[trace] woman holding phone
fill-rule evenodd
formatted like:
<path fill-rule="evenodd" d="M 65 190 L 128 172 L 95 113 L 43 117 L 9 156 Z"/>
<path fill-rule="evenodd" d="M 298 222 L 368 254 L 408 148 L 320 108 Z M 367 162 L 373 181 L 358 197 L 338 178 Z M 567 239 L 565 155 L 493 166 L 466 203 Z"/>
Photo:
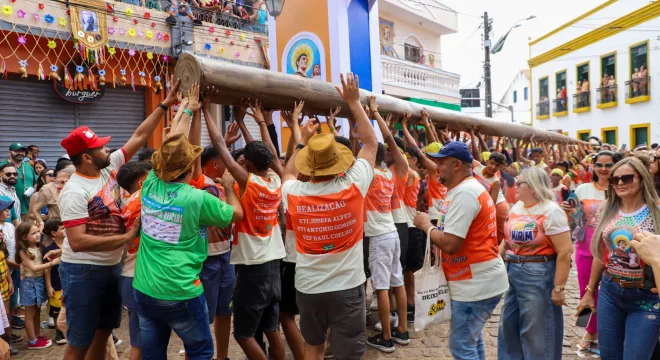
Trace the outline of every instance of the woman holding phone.
<path fill-rule="evenodd" d="M 655 191 L 652 177 L 642 162 L 633 156 L 620 161 L 613 167 L 606 193 L 607 199 L 598 210 L 602 214 L 595 230 L 591 244 L 591 251 L 595 259 L 593 263 L 587 291 L 577 307 L 577 314 L 588 307 L 597 314 L 601 357 L 605 359 L 650 359 L 660 334 L 660 298 L 650 290 L 655 287 L 652 269 L 643 261 L 631 245 L 634 236 L 645 231 L 660 234 L 660 200 Z M 597 313 L 592 289 L 596 289 L 600 285 Z"/>
<path fill-rule="evenodd" d="M 573 222 L 574 228 L 573 236 L 576 241 L 575 246 L 575 256 L 580 294 L 580 298 L 584 297 L 587 292 L 594 298 L 594 305 L 597 301 L 598 295 L 598 288 L 587 288 L 590 278 L 593 259 L 590 248 L 593 235 L 598 222 L 598 209 L 601 203 L 606 199 L 605 192 L 609 185 L 608 179 L 615 164 L 614 152 L 604 150 L 595 155 L 593 172 L 591 177 L 593 181 L 579 185 L 575 191 L 576 203 L 572 201 L 566 201 L 562 203 L 562 208 L 569 214 L 568 218 Z M 598 341 L 597 318 L 593 315 L 586 328 L 586 334 L 578 344 L 578 350 L 598 353 Z M 576 214 L 579 219 L 574 219 Z"/>
<path fill-rule="evenodd" d="M 565 213 L 556 202 L 552 191 L 548 174 L 540 168 L 530 168 L 522 172 L 517 181 L 517 202 L 511 209 L 504 227 L 504 240 L 500 246 L 500 252 L 505 260 L 510 287 L 506 294 L 501 313 L 498 341 L 498 359 L 561 359 L 564 326 L 562 306 L 566 304 L 564 288 L 570 269 L 572 246 L 569 225 Z"/>

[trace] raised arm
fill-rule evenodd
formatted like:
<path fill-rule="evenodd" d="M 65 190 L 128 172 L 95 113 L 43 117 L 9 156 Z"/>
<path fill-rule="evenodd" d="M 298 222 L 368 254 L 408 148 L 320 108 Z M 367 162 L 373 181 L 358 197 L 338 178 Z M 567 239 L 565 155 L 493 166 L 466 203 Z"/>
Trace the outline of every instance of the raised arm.
<path fill-rule="evenodd" d="M 362 142 L 362 147 L 357 157 L 368 161 L 370 166 L 374 167 L 378 145 L 377 138 L 368 117 L 360 103 L 359 84 L 359 78 L 353 75 L 350 71 L 345 78 L 341 73 L 340 77 L 342 84 L 342 88 L 335 86 L 339 94 L 349 106 L 352 113 L 356 120 L 360 139 Z"/>
<path fill-rule="evenodd" d="M 429 114 L 424 110 L 422 110 L 421 113 L 421 118 L 420 123 L 425 129 L 425 131 L 427 135 L 427 139 L 431 142 L 440 142 L 433 126 L 431 126 Z"/>
<path fill-rule="evenodd" d="M 193 117 L 189 137 L 189 142 L 193 145 L 201 146 L 202 129 L 201 118 L 201 112 L 199 109 L 193 113 Z M 193 179 L 198 179 L 202 173 L 201 164 L 201 156 L 196 158 L 195 163 L 193 167 Z M 207 106 L 208 102 L 204 102 L 203 106 Z M 214 91 L 213 89 L 209 91 Z"/>
<path fill-rule="evenodd" d="M 473 157 L 473 161 L 474 160 L 480 163 L 481 161 L 479 146 L 477 143 L 477 137 L 475 133 L 474 129 L 470 129 L 471 147 L 470 146 Z"/>
<path fill-rule="evenodd" d="M 123 148 L 125 153 L 126 161 L 127 161 L 146 143 L 148 139 L 154 132 L 163 117 L 165 111 L 159 105 L 142 123 L 135 131 L 129 140 L 124 144 Z M 176 102 L 177 98 L 176 94 L 179 86 L 180 80 L 177 81 L 166 98 L 162 103 L 166 107 L 172 106 Z"/>
<path fill-rule="evenodd" d="M 242 134 L 238 131 L 240 130 L 238 124 L 235 122 L 233 122 L 228 125 L 224 138 L 225 138 L 225 145 L 228 147 L 232 146 L 237 140 L 241 138 Z"/>
<path fill-rule="evenodd" d="M 290 116 L 284 116 L 284 120 L 285 120 L 292 133 L 290 143 L 306 145 L 302 139 L 300 125 L 297 117 L 304 105 L 303 100 L 298 104 L 294 104 L 294 113 Z M 299 173 L 295 165 L 295 158 L 299 150 L 297 146 L 291 151 L 291 155 L 289 155 L 289 150 L 287 150 L 287 156 L 290 156 L 289 160 L 286 162 L 282 179 L 283 183 L 289 180 L 296 180 Z"/>
<path fill-rule="evenodd" d="M 190 89 L 188 96 L 188 102 L 181 118 L 176 125 L 176 127 L 172 128 L 170 132 L 170 136 L 178 134 L 184 134 L 184 136 L 188 137 L 192 117 L 191 115 L 200 110 L 201 106 L 199 102 L 199 84 L 193 84 Z M 201 133 L 200 135 L 200 142 L 201 140 Z"/>
<path fill-rule="evenodd" d="M 247 114 L 253 117 L 259 126 L 262 139 L 263 142 L 267 144 L 273 155 L 274 159 L 271 164 L 271 168 L 276 172 L 278 176 L 282 177 L 283 173 L 283 168 L 279 160 L 277 150 L 274 145 L 272 141 L 268 130 L 268 126 L 266 122 L 261 108 L 261 104 L 259 100 L 255 100 L 254 105 L 250 104 L 249 108 L 252 112 Z"/>
<path fill-rule="evenodd" d="M 246 144 L 255 140 L 249 132 L 244 122 L 244 118 L 246 114 L 247 109 L 249 105 L 249 99 L 242 99 L 240 105 L 234 106 L 234 113 L 235 121 L 238 125 L 243 135 Z"/>
<path fill-rule="evenodd" d="M 369 107 L 375 118 L 381 132 L 382 132 L 384 139 L 390 150 L 395 163 L 396 174 L 400 178 L 405 177 L 408 171 L 408 164 L 403 154 L 398 149 L 393 137 L 389 131 L 385 120 L 381 116 L 378 111 L 378 107 L 375 96 L 369 96 Z M 388 118 L 393 115 L 388 114 Z"/>
<path fill-rule="evenodd" d="M 336 137 L 340 134 L 338 132 L 341 127 L 342 126 L 336 126 L 335 118 L 337 114 L 341 111 L 341 107 L 337 107 L 335 110 L 330 109 L 329 115 L 327 119 L 327 123 L 330 130 Z"/>
<path fill-rule="evenodd" d="M 409 130 L 409 126 L 408 122 L 412 114 L 408 113 L 405 113 L 401 119 L 401 123 L 402 131 L 404 135 L 404 143 L 409 146 L 413 146 L 416 147 L 415 139 L 411 135 Z"/>
<path fill-rule="evenodd" d="M 223 163 L 237 182 L 239 186 L 241 193 L 244 191 L 248 178 L 248 172 L 239 164 L 234 160 L 226 146 L 225 141 L 222 134 L 217 127 L 213 116 L 205 108 L 204 116 L 213 147 L 218 153 Z"/>

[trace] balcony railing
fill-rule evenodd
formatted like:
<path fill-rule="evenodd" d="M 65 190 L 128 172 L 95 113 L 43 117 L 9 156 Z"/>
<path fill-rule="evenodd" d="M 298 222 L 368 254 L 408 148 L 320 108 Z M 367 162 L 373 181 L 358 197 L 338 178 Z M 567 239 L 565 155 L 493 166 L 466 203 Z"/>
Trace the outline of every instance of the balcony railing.
<path fill-rule="evenodd" d="M 597 101 L 598 105 L 605 104 L 613 103 L 617 102 L 617 84 L 612 85 L 604 86 L 597 89 L 598 96 Z"/>
<path fill-rule="evenodd" d="M 547 100 L 537 103 L 536 106 L 537 116 L 548 116 L 549 114 L 549 101 Z"/>
<path fill-rule="evenodd" d="M 458 94 L 460 78 L 458 75 L 410 62 L 381 55 L 382 78 L 383 84 L 396 86 L 401 85 L 417 88 L 422 91 L 428 90 L 435 91 L 444 91 Z"/>
<path fill-rule="evenodd" d="M 591 106 L 590 99 L 590 92 L 588 91 L 587 91 L 579 93 L 573 95 L 573 108 L 574 110 L 587 108 Z"/>
<path fill-rule="evenodd" d="M 219 11 L 191 6 L 194 17 L 198 20 L 232 28 L 243 31 L 261 33 L 267 35 L 268 33 L 268 25 L 257 22 L 253 22 L 236 17 L 230 14 L 225 14 Z M 161 11 L 168 12 L 172 5 L 171 1 L 167 0 L 145 0 L 144 7 Z M 123 2 L 134 4 L 139 0 L 122 0 Z"/>
<path fill-rule="evenodd" d="M 561 98 L 559 99 L 554 99 L 552 100 L 553 106 L 553 114 L 563 113 L 567 111 L 567 99 L 565 98 Z"/>
<path fill-rule="evenodd" d="M 643 77 L 639 77 L 635 79 L 631 80 L 625 82 L 626 88 L 626 100 L 632 100 L 637 98 L 641 98 L 650 96 L 650 76 Z"/>

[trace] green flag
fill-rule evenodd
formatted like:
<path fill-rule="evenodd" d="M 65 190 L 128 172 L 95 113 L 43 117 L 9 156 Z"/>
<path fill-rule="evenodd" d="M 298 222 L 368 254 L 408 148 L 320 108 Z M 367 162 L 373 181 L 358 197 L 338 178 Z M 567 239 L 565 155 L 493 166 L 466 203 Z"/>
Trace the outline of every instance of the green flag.
<path fill-rule="evenodd" d="M 505 35 L 498 40 L 494 46 L 490 49 L 491 54 L 495 54 L 503 49 L 504 44 L 507 37 L 511 30 L 510 28 Z"/>

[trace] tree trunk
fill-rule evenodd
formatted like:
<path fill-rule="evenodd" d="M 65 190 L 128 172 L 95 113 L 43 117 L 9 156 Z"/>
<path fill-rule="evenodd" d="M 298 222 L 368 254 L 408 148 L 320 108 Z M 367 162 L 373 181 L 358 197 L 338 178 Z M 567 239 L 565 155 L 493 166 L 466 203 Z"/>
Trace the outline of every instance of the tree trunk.
<path fill-rule="evenodd" d="M 336 91 L 335 84 L 291 75 L 199 57 L 189 54 L 184 54 L 178 59 L 175 71 L 175 79 L 181 79 L 180 89 L 185 95 L 193 82 L 199 82 L 202 90 L 212 87 L 220 91 L 218 95 L 210 99 L 213 103 L 228 105 L 237 104 L 243 98 L 259 99 L 265 108 L 284 110 L 292 110 L 296 101 L 305 100 L 304 113 L 327 115 L 331 109 L 340 106 L 342 109 L 338 117 L 347 117 L 351 114 L 349 108 Z M 471 127 L 478 126 L 482 134 L 486 135 L 525 139 L 533 135 L 536 142 L 571 143 L 581 142 L 558 133 L 533 128 L 529 126 L 494 120 L 488 118 L 435 107 L 430 107 L 389 96 L 361 90 L 361 103 L 367 104 L 367 97 L 375 94 L 382 117 L 391 112 L 396 117 L 408 112 L 412 114 L 411 122 L 418 122 L 422 108 L 429 113 L 431 119 L 439 126 L 449 125 L 451 130 L 469 131 Z"/>

